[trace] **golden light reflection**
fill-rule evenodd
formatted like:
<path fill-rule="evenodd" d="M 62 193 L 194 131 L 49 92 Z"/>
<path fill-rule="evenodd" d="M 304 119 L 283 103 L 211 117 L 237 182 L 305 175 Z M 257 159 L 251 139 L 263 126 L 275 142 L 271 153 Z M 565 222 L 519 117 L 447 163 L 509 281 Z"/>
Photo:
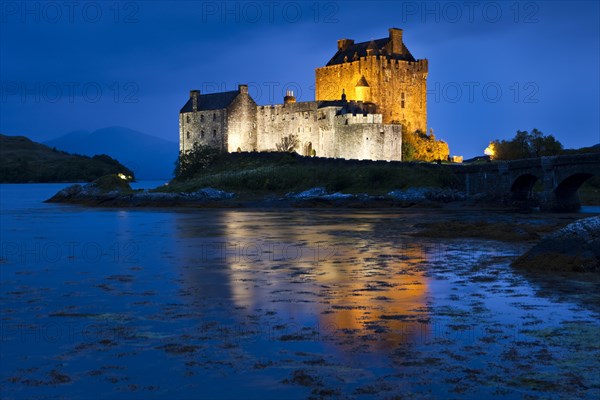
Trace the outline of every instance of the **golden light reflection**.
<path fill-rule="evenodd" d="M 231 295 L 236 306 L 250 309 L 273 310 L 281 321 L 312 321 L 328 333 L 362 336 L 374 335 L 378 343 L 386 348 L 411 339 L 427 330 L 426 305 L 428 282 L 420 268 L 427 256 L 419 245 L 402 245 L 397 238 L 393 240 L 377 238 L 373 234 L 381 221 L 378 217 L 365 218 L 364 223 L 357 225 L 353 215 L 347 226 L 343 221 L 332 219 L 331 224 L 323 223 L 315 224 L 300 213 L 292 213 L 287 220 L 255 220 L 259 214 L 244 212 L 228 212 L 223 214 L 223 234 L 229 242 L 240 244 L 228 259 Z"/>

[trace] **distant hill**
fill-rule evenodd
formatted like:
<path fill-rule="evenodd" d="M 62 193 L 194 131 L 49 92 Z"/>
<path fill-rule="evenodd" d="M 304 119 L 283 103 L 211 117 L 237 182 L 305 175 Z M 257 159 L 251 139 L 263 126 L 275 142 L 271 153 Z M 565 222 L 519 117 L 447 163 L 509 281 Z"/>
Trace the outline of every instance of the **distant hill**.
<path fill-rule="evenodd" d="M 101 153 L 106 154 L 117 159 L 133 171 L 138 179 L 162 179 L 171 177 L 178 154 L 178 143 L 170 141 L 123 127 L 114 126 L 97 130 L 93 132 L 85 131 L 76 131 L 43 143 L 61 150 L 79 154 L 91 155 Z"/>
<path fill-rule="evenodd" d="M 8 136 L 0 134 L 0 183 L 50 182 L 72 182 L 91 181 L 108 174 L 122 173 L 133 177 L 134 173 L 122 165 L 117 161 L 106 155 L 96 155 L 92 157 L 75 155 L 53 149 L 47 146 L 34 142 L 24 136 Z"/>
<path fill-rule="evenodd" d="M 579 148 L 577 149 L 567 149 L 563 150 L 563 154 L 578 154 L 595 153 L 599 153 L 600 151 L 600 144 L 597 144 L 592 146 Z"/>

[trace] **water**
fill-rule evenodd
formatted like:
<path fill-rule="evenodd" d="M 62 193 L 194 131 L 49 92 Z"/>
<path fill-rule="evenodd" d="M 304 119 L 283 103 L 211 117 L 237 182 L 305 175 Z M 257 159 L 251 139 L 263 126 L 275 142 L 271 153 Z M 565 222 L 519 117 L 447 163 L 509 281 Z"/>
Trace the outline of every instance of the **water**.
<path fill-rule="evenodd" d="M 418 223 L 449 218 L 446 210 L 373 211 L 321 210 L 197 210 L 101 209 L 41 203 L 65 184 L 30 184 L 26 185 L 0 185 L 1 216 L 1 348 L 0 381 L 2 398 L 44 397 L 181 398 L 390 398 L 394 396 L 425 398 L 511 398 L 534 397 L 597 398 L 600 394 L 600 379 L 597 372 L 600 347 L 597 297 L 587 297 L 600 287 L 595 279 L 548 279 L 521 275 L 508 264 L 529 245 L 474 239 L 434 239 L 413 237 Z M 482 213 L 479 218 L 495 219 L 498 215 Z"/>
<path fill-rule="evenodd" d="M 581 213 L 592 214 L 600 214 L 600 206 L 596 205 L 582 205 L 580 211 Z"/>

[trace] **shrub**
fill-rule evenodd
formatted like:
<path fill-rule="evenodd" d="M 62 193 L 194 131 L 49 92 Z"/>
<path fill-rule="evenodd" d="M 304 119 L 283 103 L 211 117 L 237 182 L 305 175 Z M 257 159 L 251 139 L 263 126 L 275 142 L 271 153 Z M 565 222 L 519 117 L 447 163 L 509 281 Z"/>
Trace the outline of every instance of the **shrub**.
<path fill-rule="evenodd" d="M 284 136 L 279 143 L 276 144 L 276 147 L 277 151 L 282 152 L 293 152 L 298 145 L 299 144 L 299 140 L 298 136 L 294 134 L 289 134 L 291 135 Z"/>
<path fill-rule="evenodd" d="M 209 167 L 219 157 L 220 153 L 218 149 L 196 143 L 195 142 L 193 148 L 190 150 L 180 152 L 179 156 L 175 164 L 175 169 L 174 174 L 176 178 L 183 179 L 190 178 L 199 172 Z"/>

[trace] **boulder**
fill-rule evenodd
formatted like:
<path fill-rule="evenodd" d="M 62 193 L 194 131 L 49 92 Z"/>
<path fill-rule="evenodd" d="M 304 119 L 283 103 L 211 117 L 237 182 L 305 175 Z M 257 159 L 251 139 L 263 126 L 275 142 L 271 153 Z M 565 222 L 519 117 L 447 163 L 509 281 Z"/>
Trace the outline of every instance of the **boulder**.
<path fill-rule="evenodd" d="M 600 272 L 600 216 L 597 216 L 576 221 L 547 236 L 513 263 L 515 267 L 535 270 L 556 271 Z"/>

